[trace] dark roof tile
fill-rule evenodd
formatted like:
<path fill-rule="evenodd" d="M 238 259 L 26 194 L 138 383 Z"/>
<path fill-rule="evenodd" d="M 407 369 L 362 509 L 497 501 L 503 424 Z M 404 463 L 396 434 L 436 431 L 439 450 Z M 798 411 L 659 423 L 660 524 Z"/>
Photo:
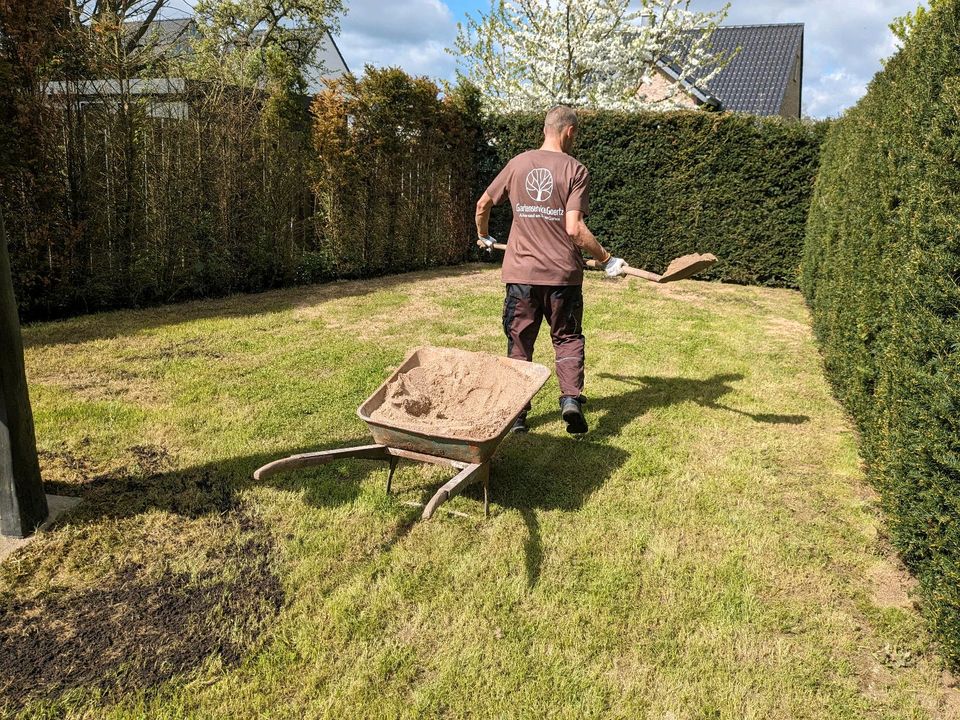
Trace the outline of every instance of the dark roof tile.
<path fill-rule="evenodd" d="M 711 42 L 714 51 L 730 55 L 740 47 L 740 50 L 706 87 L 696 81 L 705 73 L 696 73 L 690 78 L 700 89 L 708 91 L 722 103 L 723 109 L 759 115 L 778 115 L 789 86 L 790 76 L 797 54 L 802 52 L 804 24 L 762 25 L 720 26 L 712 33 Z"/>

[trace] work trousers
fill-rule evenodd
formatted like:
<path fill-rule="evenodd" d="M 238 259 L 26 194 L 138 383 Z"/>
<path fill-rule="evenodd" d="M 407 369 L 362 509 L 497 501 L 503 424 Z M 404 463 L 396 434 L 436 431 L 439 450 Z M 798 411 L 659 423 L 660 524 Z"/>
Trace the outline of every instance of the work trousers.
<path fill-rule="evenodd" d="M 577 397 L 582 394 L 584 385 L 585 339 L 582 333 L 583 301 L 582 285 L 554 286 L 519 284 L 507 284 L 503 313 L 503 326 L 507 339 L 507 356 L 513 359 L 531 361 L 542 319 L 546 319 L 549 326 L 556 359 L 556 373 L 559 382 L 561 395 Z"/>

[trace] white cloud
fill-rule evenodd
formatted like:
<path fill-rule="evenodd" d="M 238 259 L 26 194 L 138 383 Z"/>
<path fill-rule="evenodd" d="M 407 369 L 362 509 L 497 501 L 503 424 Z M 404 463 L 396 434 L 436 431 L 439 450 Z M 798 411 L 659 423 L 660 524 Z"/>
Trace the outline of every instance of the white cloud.
<path fill-rule="evenodd" d="M 838 71 L 821 76 L 816 83 L 808 83 L 805 89 L 804 106 L 804 113 L 816 117 L 823 117 L 837 114 L 837 109 L 852 106 L 864 94 L 866 87 L 862 80 L 843 71 Z"/>
<path fill-rule="evenodd" d="M 724 24 L 805 23 L 803 113 L 817 117 L 835 116 L 857 101 L 874 74 L 881 69 L 881 60 L 892 55 L 897 48 L 887 25 L 896 17 L 914 9 L 920 0 L 732 0 L 732 8 Z M 487 12 L 489 0 L 447 0 L 350 0 L 337 42 L 350 68 L 359 74 L 365 64 L 400 67 L 412 74 L 452 79 L 456 64 L 455 59 L 444 51 L 456 37 L 456 23 L 464 8 Z M 692 8 L 696 10 L 715 10 L 722 6 L 726 0 L 693 0 Z M 459 8 L 456 18 L 450 6 Z"/>
<path fill-rule="evenodd" d="M 397 66 L 414 75 L 428 75 L 435 78 L 452 77 L 455 60 L 445 52 L 445 48 L 451 45 L 456 34 L 456 22 L 449 8 L 439 0 L 354 0 L 348 4 L 348 12 L 341 22 L 341 32 L 336 41 L 349 67 L 359 75 L 365 65 L 370 64 L 378 67 Z"/>

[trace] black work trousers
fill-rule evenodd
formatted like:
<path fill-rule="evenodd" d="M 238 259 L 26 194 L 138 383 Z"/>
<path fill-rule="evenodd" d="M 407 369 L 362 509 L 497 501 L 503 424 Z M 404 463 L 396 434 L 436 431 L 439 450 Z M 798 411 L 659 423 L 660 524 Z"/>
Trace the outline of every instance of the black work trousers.
<path fill-rule="evenodd" d="M 553 286 L 518 284 L 507 284 L 503 312 L 503 326 L 507 339 L 507 354 L 510 358 L 528 361 L 532 360 L 535 342 L 543 319 L 547 320 L 555 352 L 556 370 L 562 396 L 580 397 L 584 388 L 585 339 L 582 333 L 583 298 L 581 285 Z"/>

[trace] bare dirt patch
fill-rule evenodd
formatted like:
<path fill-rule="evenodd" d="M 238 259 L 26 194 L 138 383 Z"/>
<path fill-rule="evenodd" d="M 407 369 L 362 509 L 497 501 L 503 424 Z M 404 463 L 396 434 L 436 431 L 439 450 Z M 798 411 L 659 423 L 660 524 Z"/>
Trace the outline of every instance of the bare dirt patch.
<path fill-rule="evenodd" d="M 140 353 L 129 356 L 128 361 L 145 361 L 149 362 L 179 360 L 205 359 L 210 360 L 219 360 L 225 357 L 222 353 L 213 351 L 206 347 L 202 338 L 189 338 L 173 341 L 167 341 Z"/>
<path fill-rule="evenodd" d="M 90 368 L 75 369 L 57 369 L 53 374 L 33 374 L 32 380 L 39 383 L 63 389 L 86 401 L 106 401 L 117 400 L 139 406 L 155 407 L 164 401 L 165 395 L 153 380 L 125 370 L 114 371 Z"/>
<path fill-rule="evenodd" d="M 232 538 L 222 546 L 209 548 L 205 569 L 193 575 L 168 569 L 152 576 L 144 565 L 131 561 L 85 588 L 51 587 L 32 597 L 14 587 L 0 595 L 0 708 L 15 710 L 36 699 L 53 700 L 72 688 L 98 690 L 107 696 L 150 688 L 200 668 L 209 658 L 218 657 L 225 666 L 236 665 L 281 608 L 284 598 L 281 583 L 272 568 L 273 543 L 265 529 L 251 516 L 239 510 L 219 521 L 223 524 L 221 535 Z"/>
<path fill-rule="evenodd" d="M 116 467 L 105 468 L 82 453 L 90 443 L 89 438 L 85 438 L 77 447 L 72 449 L 63 444 L 51 449 L 38 451 L 45 490 L 54 494 L 77 495 L 98 487 L 109 487 L 115 489 L 117 481 L 123 481 L 125 474 L 148 478 L 172 467 L 172 456 L 166 448 L 159 445 L 145 444 L 128 447 L 122 457 L 116 458 Z"/>
<path fill-rule="evenodd" d="M 908 610 L 914 608 L 914 603 L 911 597 L 912 592 L 917 584 L 917 580 L 896 559 L 891 557 L 875 564 L 869 571 L 871 597 L 874 604 L 882 608 L 898 608 Z"/>

